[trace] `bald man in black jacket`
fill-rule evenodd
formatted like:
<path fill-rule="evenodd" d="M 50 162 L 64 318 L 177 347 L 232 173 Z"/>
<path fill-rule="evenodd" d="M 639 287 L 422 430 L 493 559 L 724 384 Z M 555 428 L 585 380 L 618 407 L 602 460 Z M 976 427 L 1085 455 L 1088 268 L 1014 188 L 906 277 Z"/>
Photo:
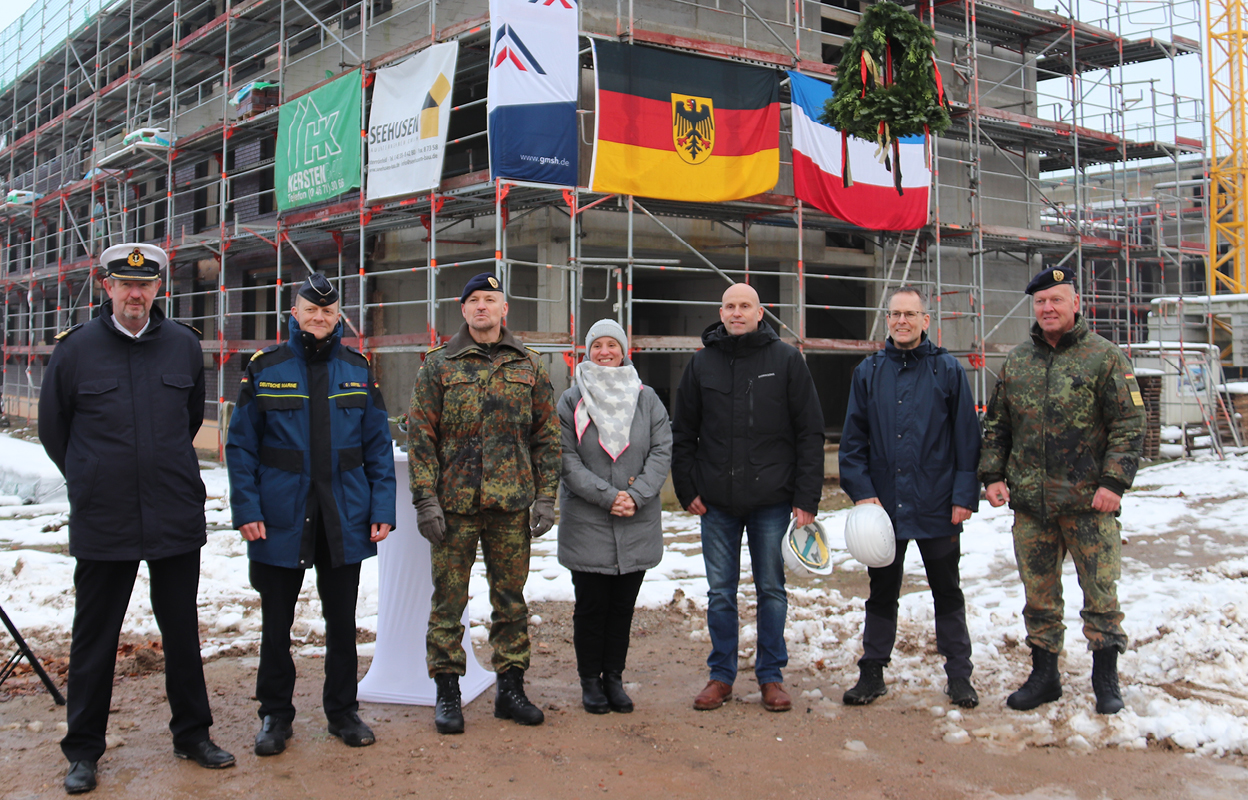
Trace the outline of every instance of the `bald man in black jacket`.
<path fill-rule="evenodd" d="M 784 633 L 787 599 L 780 543 L 793 515 L 800 526 L 812 522 L 817 511 L 823 484 L 823 415 L 811 375 L 800 352 L 783 341 L 765 321 L 757 292 L 747 284 L 735 284 L 724 293 L 718 322 L 708 327 L 701 336 L 706 348 L 696 353 L 684 372 L 674 404 L 672 481 L 683 508 L 702 517 L 702 545 L 709 586 L 707 618 L 712 642 L 709 683 L 693 702 L 697 710 L 717 709 L 730 697 L 737 670 L 739 633 L 736 597 L 740 570 L 740 545 L 743 531 L 747 533 L 758 603 L 756 669 L 764 707 L 770 711 L 788 711 L 792 703 L 782 684 L 782 669 L 788 664 Z"/>

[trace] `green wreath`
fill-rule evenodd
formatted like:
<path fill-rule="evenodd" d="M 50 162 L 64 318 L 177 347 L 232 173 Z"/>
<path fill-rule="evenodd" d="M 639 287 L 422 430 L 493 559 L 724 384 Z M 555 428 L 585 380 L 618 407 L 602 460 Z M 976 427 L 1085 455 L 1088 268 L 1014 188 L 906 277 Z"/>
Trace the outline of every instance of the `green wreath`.
<path fill-rule="evenodd" d="M 833 96 L 826 104 L 820 121 L 851 136 L 878 143 L 885 154 L 897 138 L 929 132 L 939 134 L 949 128 L 951 121 L 934 58 L 933 30 L 899 5 L 886 0 L 870 7 L 865 11 L 849 42 L 844 46 Z"/>

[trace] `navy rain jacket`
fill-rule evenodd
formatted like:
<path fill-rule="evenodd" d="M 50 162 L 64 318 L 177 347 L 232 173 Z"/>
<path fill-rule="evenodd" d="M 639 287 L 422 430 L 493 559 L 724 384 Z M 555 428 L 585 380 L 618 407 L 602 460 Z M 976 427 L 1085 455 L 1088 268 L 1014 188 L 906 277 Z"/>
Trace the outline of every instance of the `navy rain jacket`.
<path fill-rule="evenodd" d="M 311 354 L 306 354 L 297 320 L 290 318 L 288 343 L 268 347 L 254 355 L 243 375 L 238 404 L 230 422 L 226 452 L 234 527 L 257 521 L 265 522 L 266 538 L 248 543 L 249 559 L 286 568 L 306 568 L 312 565 L 315 530 L 305 524 L 310 494 L 315 487 L 334 566 L 357 563 L 377 553 L 369 538 L 372 523 L 396 524 L 396 481 L 389 425 L 382 397 L 365 356 L 339 342 L 343 328 L 341 321 L 325 346 Z"/>
<path fill-rule="evenodd" d="M 899 350 L 889 338 L 884 350 L 865 359 L 854 371 L 839 455 L 841 486 L 855 502 L 876 496 L 891 517 L 897 539 L 919 539 L 951 536 L 961 532 L 962 526 L 951 524 L 952 505 L 978 510 L 979 488 L 976 475 L 981 439 L 980 427 L 965 371 L 954 357 L 925 337 L 914 350 Z"/>

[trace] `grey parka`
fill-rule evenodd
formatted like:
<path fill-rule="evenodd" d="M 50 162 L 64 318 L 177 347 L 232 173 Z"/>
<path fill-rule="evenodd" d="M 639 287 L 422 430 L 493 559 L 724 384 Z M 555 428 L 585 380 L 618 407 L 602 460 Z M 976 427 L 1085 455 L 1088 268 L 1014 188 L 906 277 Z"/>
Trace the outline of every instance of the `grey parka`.
<path fill-rule="evenodd" d="M 557 407 L 561 425 L 562 461 L 558 539 L 558 559 L 563 566 L 574 571 L 614 574 L 625 574 L 651 568 L 660 562 L 662 555 L 662 530 L 660 494 L 670 466 L 672 450 L 672 435 L 667 412 L 651 387 L 643 386 L 632 422 L 628 446 L 614 463 L 598 442 L 597 426 L 591 421 L 578 444 L 574 424 L 574 412 L 582 393 L 575 385 L 562 394 Z M 612 516 L 609 511 L 619 491 L 629 492 L 638 508 L 632 517 Z"/>

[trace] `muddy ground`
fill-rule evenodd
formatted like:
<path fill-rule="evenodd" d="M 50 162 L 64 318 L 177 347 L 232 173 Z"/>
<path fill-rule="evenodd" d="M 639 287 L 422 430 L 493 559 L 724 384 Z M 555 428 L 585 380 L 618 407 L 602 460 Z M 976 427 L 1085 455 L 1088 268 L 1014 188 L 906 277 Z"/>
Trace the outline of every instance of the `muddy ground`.
<path fill-rule="evenodd" d="M 696 620 L 679 607 L 637 612 L 627 682 L 638 709 L 632 714 L 589 715 L 580 708 L 568 603 L 532 604 L 544 622 L 534 630 L 534 657 L 528 680 L 530 695 L 547 713 L 546 725 L 528 729 L 492 718 L 492 690 L 465 707 L 467 733 L 449 738 L 435 734 L 430 708 L 367 704 L 360 711 L 379 737 L 375 746 L 354 751 L 327 735 L 319 707 L 321 659 L 298 658 L 295 736 L 284 755 L 261 759 L 250 752 L 257 721 L 253 698 L 255 655 L 215 659 L 205 666 L 216 722 L 213 739 L 238 757 L 236 768 L 212 772 L 172 757 L 159 653 L 143 642 L 130 642 L 119 667 L 109 730 L 113 743 L 103 759 L 96 797 L 155 798 L 541 798 L 772 798 L 1088 798 L 1242 798 L 1248 796 L 1248 764 L 1243 758 L 1207 759 L 1152 743 L 1145 751 L 1100 750 L 1088 753 L 975 737 L 965 744 L 948 744 L 930 707 L 944 702 L 935 692 L 896 691 L 867 708 L 847 708 L 838 702 L 845 687 L 826 673 L 790 670 L 786 678 L 795 702 L 791 713 L 768 713 L 759 706 L 757 688 L 748 671 L 738 679 L 734 701 L 714 712 L 695 712 L 690 703 L 705 682 L 706 645 L 690 640 Z M 59 797 L 66 764 L 58 746 L 64 714 L 28 675 L 17 675 L 0 692 L 0 799 Z M 1009 718 L 1003 696 L 986 694 L 980 707 L 964 716 L 986 729 Z M 64 649 L 39 654 L 54 670 L 64 666 Z"/>

